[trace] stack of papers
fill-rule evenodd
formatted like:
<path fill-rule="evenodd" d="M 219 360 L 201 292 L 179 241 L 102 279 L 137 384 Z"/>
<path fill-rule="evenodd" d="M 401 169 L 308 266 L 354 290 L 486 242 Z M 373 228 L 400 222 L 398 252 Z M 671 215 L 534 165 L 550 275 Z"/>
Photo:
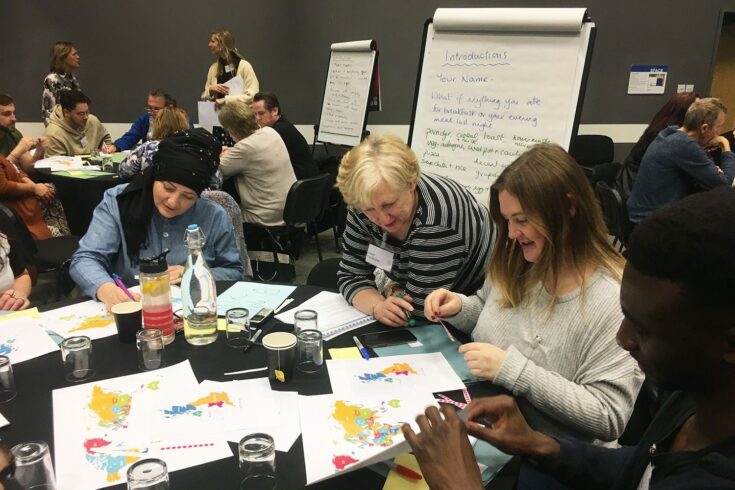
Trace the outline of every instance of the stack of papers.
<path fill-rule="evenodd" d="M 100 170 L 100 165 L 87 165 L 80 156 L 53 156 L 46 158 L 37 161 L 34 165 L 35 168 L 40 169 L 48 168 L 53 172 L 57 171 L 80 170 L 84 169 L 89 170 Z"/>
<path fill-rule="evenodd" d="M 53 390 L 54 431 L 57 484 L 59 489 L 87 488 L 101 488 L 124 482 L 127 467 L 142 458 L 162 458 L 172 471 L 232 456 L 227 440 L 238 441 L 243 436 L 257 431 L 274 435 L 277 449 L 287 451 L 300 433 L 298 413 L 294 408 L 297 393 L 278 393 L 271 391 L 267 378 L 220 383 L 208 381 L 198 384 L 189 362 L 185 361 L 173 367 Z"/>

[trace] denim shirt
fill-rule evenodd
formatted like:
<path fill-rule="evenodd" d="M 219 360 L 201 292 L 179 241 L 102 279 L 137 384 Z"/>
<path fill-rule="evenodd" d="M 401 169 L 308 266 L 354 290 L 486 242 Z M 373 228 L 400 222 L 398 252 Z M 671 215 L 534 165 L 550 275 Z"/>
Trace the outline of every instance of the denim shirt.
<path fill-rule="evenodd" d="M 184 244 L 184 231 L 189 224 L 198 224 L 206 237 L 203 253 L 216 281 L 242 280 L 243 270 L 231 220 L 222 207 L 207 199 L 197 199 L 194 205 L 182 215 L 169 219 L 162 217 L 154 206 L 152 218 L 148 228 L 147 244 L 142 245 L 138 257 L 143 258 L 159 255 L 165 248 L 170 250 L 167 259 L 169 265 L 185 265 L 189 253 Z M 72 278 L 89 297 L 96 298 L 96 291 L 102 284 L 112 281 L 111 274 L 116 272 L 127 286 L 139 283 L 134 277 L 139 273 L 138 264 L 133 264 L 128 255 L 120 218 L 117 197 L 128 184 L 123 184 L 107 190 L 94 212 L 88 231 L 80 241 L 79 248 L 72 258 L 70 272 Z"/>

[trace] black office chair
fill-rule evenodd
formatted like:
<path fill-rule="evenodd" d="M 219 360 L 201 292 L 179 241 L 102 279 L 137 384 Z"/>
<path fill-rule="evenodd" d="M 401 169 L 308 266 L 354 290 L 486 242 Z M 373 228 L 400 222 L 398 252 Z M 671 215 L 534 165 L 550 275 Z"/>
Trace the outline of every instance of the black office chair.
<path fill-rule="evenodd" d="M 307 277 L 306 284 L 311 286 L 315 286 L 327 289 L 338 290 L 337 279 L 337 273 L 341 259 L 342 258 L 336 257 L 334 258 L 329 258 L 318 263 L 312 268 Z"/>
<path fill-rule="evenodd" d="M 600 201 L 604 217 L 609 233 L 615 238 L 614 245 L 618 246 L 621 253 L 627 246 L 629 236 L 632 230 L 632 225 L 629 220 L 627 212 L 626 204 L 622 199 L 618 191 L 603 181 L 600 181 L 595 185 L 596 193 Z"/>
<path fill-rule="evenodd" d="M 8 222 L 13 223 L 14 231 L 24 247 L 26 256 L 37 269 L 39 273 L 55 272 L 57 276 L 56 299 L 59 300 L 63 294 L 68 294 L 73 287 L 73 283 L 69 277 L 68 272 L 71 257 L 78 249 L 80 237 L 72 235 L 57 237 L 41 240 L 34 239 L 21 217 L 11 208 L 0 204 L 0 212 Z"/>
<path fill-rule="evenodd" d="M 614 161 L 614 145 L 613 141 L 609 136 L 601 135 L 577 135 L 574 139 L 569 152 L 579 164 L 585 167 L 594 167 L 601 164 Z"/>
<path fill-rule="evenodd" d="M 320 263 L 323 259 L 317 229 L 316 222 L 323 214 L 328 204 L 332 181 L 330 175 L 325 173 L 315 177 L 296 181 L 289 190 L 283 213 L 283 220 L 286 225 L 274 226 L 257 226 L 265 231 L 268 236 L 275 266 L 274 278 L 284 280 L 278 256 L 279 252 L 288 254 L 291 266 L 298 259 L 303 236 L 310 230 L 315 241 Z"/>

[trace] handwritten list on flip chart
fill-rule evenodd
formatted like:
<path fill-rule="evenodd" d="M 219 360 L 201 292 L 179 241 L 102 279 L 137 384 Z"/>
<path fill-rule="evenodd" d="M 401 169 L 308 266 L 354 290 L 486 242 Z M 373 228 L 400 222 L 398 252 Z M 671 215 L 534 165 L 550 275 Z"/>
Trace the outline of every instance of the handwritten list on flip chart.
<path fill-rule="evenodd" d="M 490 187 L 500 173 L 530 146 L 539 143 L 554 142 L 566 148 L 571 138 L 587 47 L 586 42 L 581 42 L 584 31 L 558 33 L 540 32 L 471 32 L 464 30 L 442 30 L 429 24 L 416 108 L 411 134 L 411 145 L 420 160 L 423 170 L 449 176 L 468 188 L 483 204 L 488 205 Z"/>
<path fill-rule="evenodd" d="M 320 120 L 318 140 L 339 144 L 355 145 L 360 141 L 365 122 L 365 118 L 375 59 L 375 52 L 371 47 L 370 40 L 356 43 L 342 43 L 333 45 L 329 65 Z"/>

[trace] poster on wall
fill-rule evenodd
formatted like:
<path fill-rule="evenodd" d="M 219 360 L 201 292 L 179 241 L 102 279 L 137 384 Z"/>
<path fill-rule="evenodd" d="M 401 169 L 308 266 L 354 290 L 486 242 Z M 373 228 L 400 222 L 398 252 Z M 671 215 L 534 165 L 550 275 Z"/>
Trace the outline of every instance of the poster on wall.
<path fill-rule="evenodd" d="M 627 94 L 663 94 L 665 91 L 666 80 L 668 72 L 668 65 L 631 65 L 628 89 Z"/>

